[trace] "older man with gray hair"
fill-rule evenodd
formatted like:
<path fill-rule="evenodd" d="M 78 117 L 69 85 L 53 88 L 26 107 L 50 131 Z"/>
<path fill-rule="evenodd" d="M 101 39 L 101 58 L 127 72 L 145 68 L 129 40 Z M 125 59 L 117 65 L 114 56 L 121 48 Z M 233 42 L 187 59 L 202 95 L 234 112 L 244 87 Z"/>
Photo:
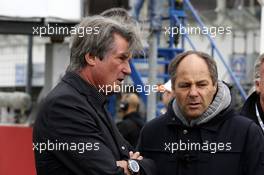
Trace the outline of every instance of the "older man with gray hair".
<path fill-rule="evenodd" d="M 264 73 L 264 54 L 263 54 L 259 56 L 259 57 L 256 61 L 254 69 L 254 79 L 255 87 L 254 85 L 255 90 L 248 98 L 245 103 L 243 107 L 242 106 L 241 114 L 253 120 L 258 125 L 262 128 L 263 134 L 264 132 L 264 123 L 263 125 L 264 119 Z"/>
<path fill-rule="evenodd" d="M 71 49 L 71 60 L 66 73 L 62 80 L 49 94 L 40 108 L 34 127 L 33 135 L 37 174 L 42 175 L 89 175 L 148 174 L 152 175 L 155 174 L 152 161 L 147 159 L 143 159 L 139 152 L 134 152 L 129 144 L 119 133 L 106 108 L 106 94 L 112 93 L 116 87 L 120 85 L 124 78 L 131 73 L 129 62 L 134 51 L 141 49 L 141 42 L 133 27 L 131 27 L 112 19 L 100 16 L 94 16 L 83 19 L 77 28 L 85 31 L 85 35 L 77 33 L 72 36 Z"/>

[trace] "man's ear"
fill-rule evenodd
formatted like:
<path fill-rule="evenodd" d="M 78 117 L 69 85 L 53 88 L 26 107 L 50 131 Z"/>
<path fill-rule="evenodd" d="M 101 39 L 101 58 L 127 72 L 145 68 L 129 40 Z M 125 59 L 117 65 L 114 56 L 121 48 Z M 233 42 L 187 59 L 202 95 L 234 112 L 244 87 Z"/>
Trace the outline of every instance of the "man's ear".
<path fill-rule="evenodd" d="M 96 60 L 96 56 L 91 55 L 90 53 L 86 53 L 85 56 L 85 60 L 88 65 L 92 66 L 96 65 L 96 61 L 94 60 Z"/>
<path fill-rule="evenodd" d="M 260 91 L 260 80 L 255 80 L 255 88 L 257 93 L 261 92 Z"/>

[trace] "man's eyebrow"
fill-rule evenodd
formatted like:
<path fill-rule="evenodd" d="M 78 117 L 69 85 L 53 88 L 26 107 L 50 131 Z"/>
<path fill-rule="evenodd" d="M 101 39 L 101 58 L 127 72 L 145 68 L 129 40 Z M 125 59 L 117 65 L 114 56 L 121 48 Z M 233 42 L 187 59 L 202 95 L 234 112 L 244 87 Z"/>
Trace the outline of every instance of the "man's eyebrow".
<path fill-rule="evenodd" d="M 180 82 L 178 83 L 180 84 L 191 84 L 187 81 L 182 81 Z"/>
<path fill-rule="evenodd" d="M 206 80 L 202 80 L 195 82 L 199 84 L 200 83 L 208 83 L 208 81 Z"/>
<path fill-rule="evenodd" d="M 126 53 L 118 53 L 118 56 L 126 58 L 128 58 L 132 56 L 132 54 L 128 52 L 124 52 Z"/>

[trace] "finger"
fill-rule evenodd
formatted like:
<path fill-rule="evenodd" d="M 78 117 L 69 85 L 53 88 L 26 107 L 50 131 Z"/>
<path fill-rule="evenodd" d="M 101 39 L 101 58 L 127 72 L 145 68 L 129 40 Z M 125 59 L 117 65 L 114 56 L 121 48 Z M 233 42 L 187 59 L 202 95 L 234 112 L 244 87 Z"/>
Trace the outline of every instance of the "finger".
<path fill-rule="evenodd" d="M 140 156 L 136 159 L 138 160 L 142 160 L 143 158 L 143 156 Z"/>
<path fill-rule="evenodd" d="M 132 157 L 134 153 L 131 151 L 130 150 L 129 154 L 130 159 Z"/>
<path fill-rule="evenodd" d="M 129 158 L 133 159 L 137 159 L 140 155 L 140 153 L 138 152 L 136 152 Z"/>
<path fill-rule="evenodd" d="M 116 165 L 120 167 L 121 165 L 121 161 L 116 161 Z"/>
<path fill-rule="evenodd" d="M 135 152 L 134 155 L 135 156 L 139 157 L 140 155 L 140 153 L 139 152 Z"/>

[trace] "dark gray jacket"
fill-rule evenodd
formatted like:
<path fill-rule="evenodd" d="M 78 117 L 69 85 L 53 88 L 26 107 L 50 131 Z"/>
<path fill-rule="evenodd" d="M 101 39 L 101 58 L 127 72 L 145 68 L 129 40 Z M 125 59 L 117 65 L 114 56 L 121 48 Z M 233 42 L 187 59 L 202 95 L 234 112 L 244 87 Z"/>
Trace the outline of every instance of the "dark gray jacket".
<path fill-rule="evenodd" d="M 145 125 L 141 133 L 138 148 L 145 158 L 149 158 L 155 161 L 159 175 L 244 175 L 263 175 L 264 171 L 264 138 L 260 129 L 253 121 L 236 114 L 230 106 L 208 122 L 197 126 L 189 127 L 183 125 L 181 121 L 176 117 L 171 105 L 170 103 L 167 113 L 160 117 L 153 120 Z M 202 145 L 202 149 L 198 148 Z"/>
<path fill-rule="evenodd" d="M 111 175 L 124 174 L 122 169 L 116 166 L 116 161 L 121 160 L 127 160 L 129 156 L 128 152 L 132 149 L 128 142 L 123 139 L 108 113 L 105 107 L 106 98 L 96 90 L 93 86 L 88 84 L 80 77 L 77 74 L 68 72 L 62 80 L 49 94 L 40 108 L 34 127 L 33 136 L 33 140 L 36 147 L 35 151 L 36 167 L 38 175 Z M 142 170 L 142 174 L 146 174 L 151 175 L 155 174 L 155 168 L 151 160 L 145 159 L 139 162 Z M 40 152 L 40 143 L 42 146 L 49 143 L 57 144 L 57 150 L 53 150 L 51 145 L 49 150 Z M 68 144 L 67 150 L 62 145 L 58 146 L 61 142 L 66 148 Z"/>

